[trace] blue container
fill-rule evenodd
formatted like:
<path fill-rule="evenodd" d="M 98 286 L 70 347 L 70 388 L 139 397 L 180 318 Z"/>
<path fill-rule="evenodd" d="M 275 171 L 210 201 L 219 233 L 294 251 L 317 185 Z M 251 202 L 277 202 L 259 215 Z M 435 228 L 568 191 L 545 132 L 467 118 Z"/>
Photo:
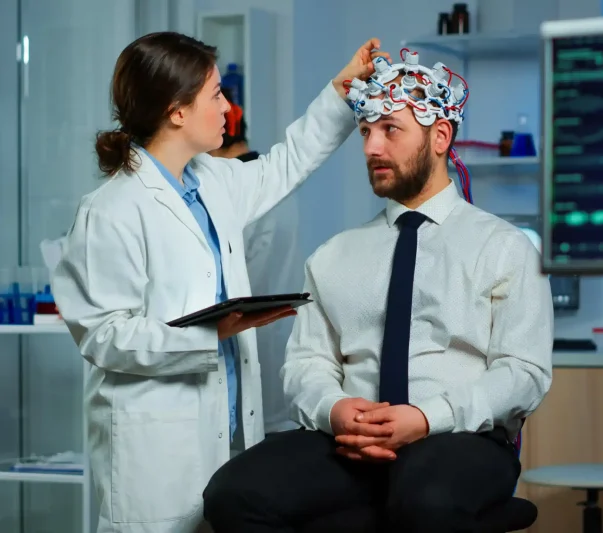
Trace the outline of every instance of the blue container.
<path fill-rule="evenodd" d="M 236 63 L 231 63 L 227 65 L 227 72 L 222 78 L 222 87 L 228 89 L 231 94 L 232 102 L 243 108 L 244 94 L 244 80 L 239 67 Z"/>
<path fill-rule="evenodd" d="M 14 269 L 10 268 L 0 268 L 0 324 L 4 325 L 12 323 L 13 306 L 14 294 L 13 296 L 14 273 Z"/>

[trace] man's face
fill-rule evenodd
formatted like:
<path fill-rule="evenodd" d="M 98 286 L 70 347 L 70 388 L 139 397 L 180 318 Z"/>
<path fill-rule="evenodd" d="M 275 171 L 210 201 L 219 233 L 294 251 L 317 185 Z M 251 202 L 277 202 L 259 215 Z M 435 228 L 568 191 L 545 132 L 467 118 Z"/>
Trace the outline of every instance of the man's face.
<path fill-rule="evenodd" d="M 360 132 L 364 139 L 364 149 L 371 185 L 376 196 L 391 198 L 401 203 L 412 199 L 421 193 L 433 170 L 434 158 L 431 148 L 430 128 L 421 126 L 416 120 L 410 106 L 394 112 L 390 115 L 382 117 L 374 123 L 360 122 Z"/>

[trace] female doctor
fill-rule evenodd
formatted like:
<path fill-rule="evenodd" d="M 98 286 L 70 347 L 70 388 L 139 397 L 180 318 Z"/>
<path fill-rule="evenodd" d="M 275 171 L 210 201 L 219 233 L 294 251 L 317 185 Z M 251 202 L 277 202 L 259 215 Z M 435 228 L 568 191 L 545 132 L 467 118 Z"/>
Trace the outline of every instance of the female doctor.
<path fill-rule="evenodd" d="M 203 491 L 212 474 L 230 458 L 230 442 L 239 427 L 246 449 L 263 438 L 260 374 L 254 329 L 294 312 L 286 308 L 253 317 L 233 315 L 212 326 L 170 328 L 166 322 L 233 296 L 250 295 L 242 235 L 243 229 L 281 201 L 336 150 L 354 129 L 353 113 L 345 102 L 344 79 L 366 78 L 373 73 L 371 58 L 379 44 L 374 38 L 357 51 L 352 60 L 310 105 L 305 115 L 288 128 L 285 141 L 257 160 L 249 162 L 214 158 L 204 153 L 220 147 L 228 104 L 221 93 L 215 49 L 184 35 L 166 32 L 146 35 L 125 48 L 118 59 L 112 82 L 113 117 L 121 124 L 118 130 L 98 133 L 96 147 L 100 167 L 111 179 L 82 199 L 53 280 L 53 290 L 60 311 L 84 358 L 91 364 L 85 397 L 91 465 L 100 502 L 99 533 L 187 533 L 202 519 Z"/>

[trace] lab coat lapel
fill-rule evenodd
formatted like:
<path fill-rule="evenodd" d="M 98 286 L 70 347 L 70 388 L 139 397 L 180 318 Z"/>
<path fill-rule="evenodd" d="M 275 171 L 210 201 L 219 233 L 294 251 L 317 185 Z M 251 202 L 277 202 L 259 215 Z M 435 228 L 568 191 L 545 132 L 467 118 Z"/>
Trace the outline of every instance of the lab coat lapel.
<path fill-rule="evenodd" d="M 229 286 L 229 280 L 231 247 L 226 230 L 226 226 L 220 216 L 220 210 L 214 199 L 209 195 L 204 187 L 202 180 L 198 189 L 200 196 L 209 216 L 213 223 L 217 233 L 219 242 L 224 284 L 227 296 L 231 297 Z"/>
<path fill-rule="evenodd" d="M 211 249 L 198 223 L 188 207 L 183 200 L 169 183 L 165 179 L 152 161 L 143 153 L 137 151 L 142 161 L 137 173 L 142 182 L 147 188 L 155 190 L 154 196 L 158 202 L 169 209 L 198 239 L 207 252 L 212 254 Z"/>

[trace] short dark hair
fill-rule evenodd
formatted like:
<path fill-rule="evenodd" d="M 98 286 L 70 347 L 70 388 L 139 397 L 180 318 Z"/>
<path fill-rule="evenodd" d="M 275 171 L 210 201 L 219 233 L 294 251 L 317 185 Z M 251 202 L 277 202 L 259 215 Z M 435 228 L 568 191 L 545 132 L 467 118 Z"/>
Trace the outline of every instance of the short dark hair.
<path fill-rule="evenodd" d="M 217 61 L 217 49 L 191 37 L 173 32 L 156 32 L 141 37 L 130 44 L 122 51 L 116 63 L 111 86 L 112 116 L 121 125 L 117 130 L 97 132 L 96 149 L 100 169 L 107 175 L 114 175 L 121 169 L 132 172 L 134 164 L 131 148 L 133 142 L 144 147 L 153 138 L 172 112 L 179 107 L 192 104 L 211 73 Z"/>

